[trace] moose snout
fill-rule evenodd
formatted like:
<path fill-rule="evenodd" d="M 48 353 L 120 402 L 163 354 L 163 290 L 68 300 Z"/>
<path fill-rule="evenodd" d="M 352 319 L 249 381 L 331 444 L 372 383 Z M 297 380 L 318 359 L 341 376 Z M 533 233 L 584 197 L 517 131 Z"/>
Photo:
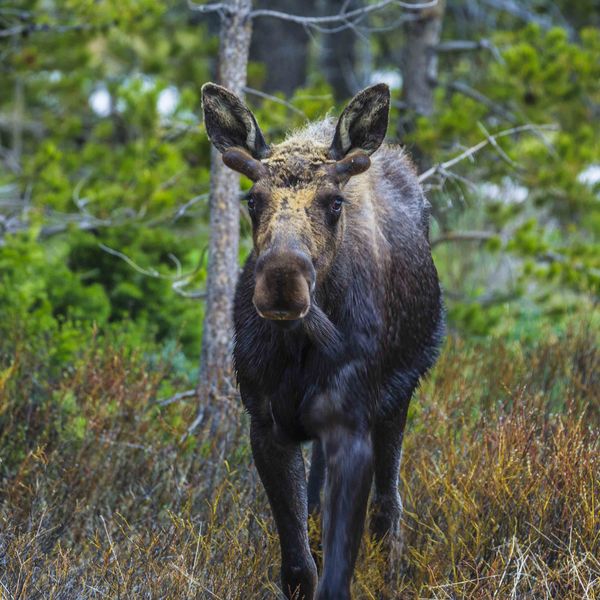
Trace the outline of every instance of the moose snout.
<path fill-rule="evenodd" d="M 271 250 L 264 253 L 258 258 L 255 269 L 255 286 L 253 302 L 258 314 L 265 319 L 280 321 L 290 321 L 304 318 L 310 309 L 311 295 L 315 282 L 315 272 L 312 262 L 306 253 L 296 250 Z"/>

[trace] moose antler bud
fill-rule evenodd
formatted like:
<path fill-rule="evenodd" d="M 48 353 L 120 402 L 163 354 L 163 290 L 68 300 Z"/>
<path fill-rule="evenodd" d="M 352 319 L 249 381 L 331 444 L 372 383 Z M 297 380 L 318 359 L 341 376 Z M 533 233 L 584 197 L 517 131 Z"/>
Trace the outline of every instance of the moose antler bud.
<path fill-rule="evenodd" d="M 227 150 L 222 154 L 223 162 L 232 169 L 246 176 L 254 182 L 266 175 L 266 167 L 258 160 L 253 157 L 245 150 L 241 148 L 235 147 Z"/>
<path fill-rule="evenodd" d="M 371 162 L 367 153 L 361 150 L 357 150 L 348 154 L 342 159 L 338 161 L 334 164 L 334 173 L 339 182 L 346 182 L 351 177 L 364 172 L 370 167 Z"/>

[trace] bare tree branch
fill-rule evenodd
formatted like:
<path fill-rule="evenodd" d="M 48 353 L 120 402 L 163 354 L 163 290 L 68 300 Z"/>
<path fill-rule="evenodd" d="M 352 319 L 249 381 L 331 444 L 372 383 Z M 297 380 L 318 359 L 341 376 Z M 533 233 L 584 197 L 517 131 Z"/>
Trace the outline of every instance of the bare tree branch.
<path fill-rule="evenodd" d="M 125 254 L 119 251 L 113 249 L 100 242 L 98 245 L 102 250 L 110 254 L 119 258 L 125 262 L 136 271 L 144 275 L 154 278 L 165 279 L 170 278 L 161 274 L 155 269 L 151 267 L 151 268 L 146 269 L 138 265 L 135 261 Z"/>
<path fill-rule="evenodd" d="M 479 129 L 483 132 L 489 142 L 494 148 L 502 159 L 513 168 L 516 170 L 522 170 L 520 166 L 516 162 L 510 158 L 506 152 L 501 148 L 495 138 L 491 136 L 483 124 L 480 121 L 478 124 Z"/>
<path fill-rule="evenodd" d="M 218 3 L 200 4 L 196 3 L 191 0 L 187 1 L 188 8 L 196 12 L 203 13 L 219 12 L 222 15 L 226 14 L 230 12 L 230 7 L 223 3 Z"/>
<path fill-rule="evenodd" d="M 460 81 L 449 81 L 446 85 L 448 88 L 472 99 L 482 104 L 490 109 L 490 110 L 511 123 L 517 123 L 517 118 L 514 114 L 492 100 L 477 90 Z"/>
<path fill-rule="evenodd" d="M 449 40 L 441 42 L 433 49 L 438 53 L 455 52 L 459 52 L 483 49 L 489 50 L 496 59 L 501 62 L 504 62 L 500 52 L 496 46 L 489 40 L 484 38 L 479 40 Z"/>
<path fill-rule="evenodd" d="M 356 24 L 356 20 L 360 20 L 368 14 L 382 9 L 388 6 L 395 6 L 409 10 L 420 10 L 433 7 L 437 5 L 438 0 L 433 0 L 416 3 L 404 2 L 400 0 L 382 0 L 376 3 L 349 11 L 344 10 L 346 5 L 343 6 L 341 11 L 335 15 L 319 16 L 312 17 L 299 15 L 294 15 L 279 11 L 267 9 L 259 9 L 255 10 L 250 13 L 250 18 L 261 17 L 267 17 L 276 18 L 292 22 L 308 27 L 312 27 L 322 25 L 334 25 L 345 23 L 345 27 L 351 27 Z"/>
<path fill-rule="evenodd" d="M 152 267 L 148 268 L 141 267 L 130 257 L 122 252 L 109 247 L 102 243 L 97 244 L 104 251 L 119 258 L 125 262 L 136 271 L 143 275 L 154 278 L 171 281 L 171 287 L 174 292 L 186 298 L 193 299 L 202 299 L 206 297 L 206 292 L 203 290 L 198 290 L 191 292 L 187 292 L 183 288 L 189 284 L 194 275 L 198 272 L 202 265 L 204 253 L 198 266 L 192 271 L 182 275 L 181 268 L 181 264 L 177 258 L 171 254 L 168 256 L 176 263 L 177 272 L 176 276 L 166 275 L 162 274 Z"/>
<path fill-rule="evenodd" d="M 184 204 L 179 207 L 175 213 L 172 220 L 174 222 L 183 217 L 188 209 L 192 206 L 201 201 L 207 200 L 209 196 L 208 192 L 206 193 L 200 194 L 194 197 Z"/>
<path fill-rule="evenodd" d="M 51 25 L 47 23 L 33 23 L 15 26 L 4 30 L 0 30 L 0 38 L 19 36 L 27 36 L 36 33 L 64 33 L 76 31 L 84 31 L 97 30 L 116 25 L 117 21 L 112 21 L 102 24 L 89 24 L 83 23 L 67 25 Z"/>
<path fill-rule="evenodd" d="M 297 114 L 298 114 L 307 120 L 308 116 L 301 110 L 296 107 L 292 104 L 278 97 L 246 86 L 243 91 L 248 94 L 256 96 L 285 106 Z"/>
<path fill-rule="evenodd" d="M 183 279 L 178 281 L 174 281 L 171 286 L 174 292 L 181 296 L 185 298 L 192 299 L 204 299 L 207 297 L 207 293 L 204 289 L 188 292 L 182 289 L 185 286 L 189 283 L 188 279 Z"/>
<path fill-rule="evenodd" d="M 162 407 L 167 406 L 178 401 L 196 396 L 196 389 L 187 390 L 182 392 L 177 393 L 170 397 L 156 402 L 154 404 Z"/>
<path fill-rule="evenodd" d="M 508 13 L 528 23 L 534 23 L 546 30 L 552 28 L 555 24 L 552 18 L 548 16 L 536 13 L 533 9 L 528 7 L 526 2 L 518 2 L 514 0 L 482 0 L 484 4 L 494 9 Z M 573 37 L 574 32 L 571 26 L 563 19 L 562 25 L 568 32 L 570 37 Z"/>
<path fill-rule="evenodd" d="M 419 175 L 419 181 L 422 182 L 433 176 L 440 171 L 449 169 L 458 163 L 466 159 L 471 157 L 485 147 L 498 139 L 511 135 L 526 132 L 540 133 L 542 131 L 554 131 L 558 130 L 558 126 L 553 124 L 543 124 L 539 125 L 531 124 L 524 125 L 508 129 L 487 137 L 486 139 L 467 149 L 455 157 L 445 162 L 433 166 Z"/>

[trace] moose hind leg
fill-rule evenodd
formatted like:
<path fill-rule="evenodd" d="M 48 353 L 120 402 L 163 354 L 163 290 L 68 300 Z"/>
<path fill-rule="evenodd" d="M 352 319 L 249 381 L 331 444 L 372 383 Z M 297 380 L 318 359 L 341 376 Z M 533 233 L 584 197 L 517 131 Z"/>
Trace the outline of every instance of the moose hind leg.
<path fill-rule="evenodd" d="M 310 551 L 307 527 L 307 498 L 304 463 L 299 444 L 281 444 L 273 438 L 272 428 L 252 420 L 250 434 L 253 456 L 258 472 L 267 494 L 279 534 L 282 560 L 281 575 L 282 589 L 287 598 L 298 600 L 313 600 L 317 583 L 317 570 Z"/>

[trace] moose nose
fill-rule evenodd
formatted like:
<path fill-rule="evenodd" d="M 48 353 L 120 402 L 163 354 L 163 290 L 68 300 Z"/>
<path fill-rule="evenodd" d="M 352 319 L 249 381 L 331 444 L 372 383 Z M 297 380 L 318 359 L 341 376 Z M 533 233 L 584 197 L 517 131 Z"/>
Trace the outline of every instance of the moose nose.
<path fill-rule="evenodd" d="M 304 318 L 310 309 L 310 297 L 315 283 L 315 272 L 312 262 L 306 253 L 296 250 L 271 250 L 262 254 L 257 261 L 255 271 L 255 287 L 253 301 L 256 309 L 260 316 L 267 319 L 279 321 L 288 321 Z"/>

